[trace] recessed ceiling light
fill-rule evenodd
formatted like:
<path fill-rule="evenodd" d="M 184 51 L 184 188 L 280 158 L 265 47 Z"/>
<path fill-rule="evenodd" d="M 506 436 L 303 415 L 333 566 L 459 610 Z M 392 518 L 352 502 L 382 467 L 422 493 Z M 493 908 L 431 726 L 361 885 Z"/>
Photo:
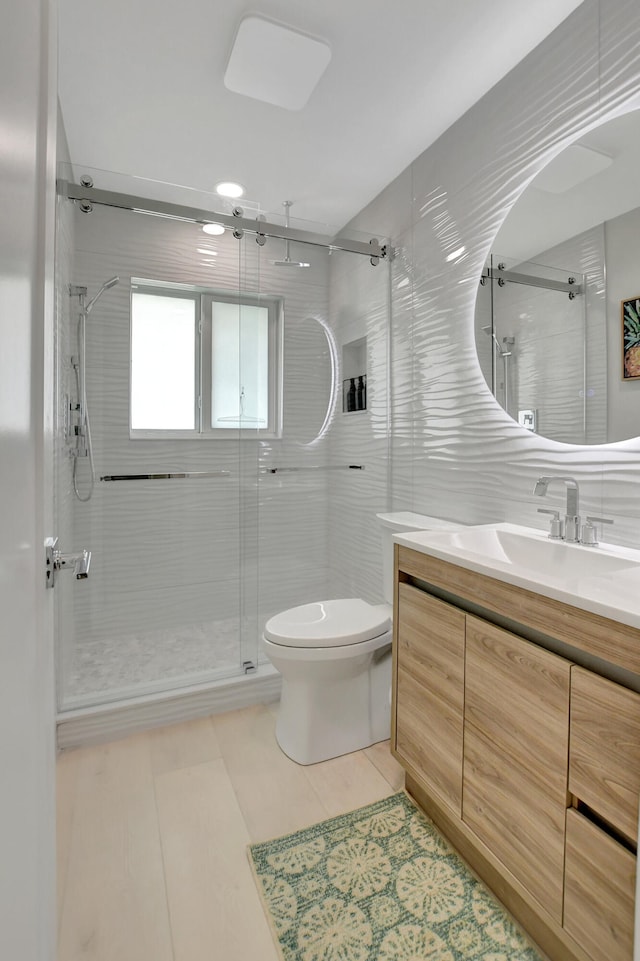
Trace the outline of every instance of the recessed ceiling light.
<path fill-rule="evenodd" d="M 215 223 L 209 223 L 203 225 L 202 229 L 206 234 L 213 235 L 221 235 L 225 232 L 225 228 L 223 225 Z"/>
<path fill-rule="evenodd" d="M 304 107 L 331 60 L 331 51 L 327 43 L 304 34 L 294 29 L 258 16 L 246 16 L 240 24 L 224 76 L 224 84 L 228 90 L 289 110 L 299 110 Z"/>
<path fill-rule="evenodd" d="M 215 188 L 216 192 L 221 196 L 234 199 L 240 198 L 245 193 L 244 189 L 240 184 L 233 182 L 219 182 Z"/>

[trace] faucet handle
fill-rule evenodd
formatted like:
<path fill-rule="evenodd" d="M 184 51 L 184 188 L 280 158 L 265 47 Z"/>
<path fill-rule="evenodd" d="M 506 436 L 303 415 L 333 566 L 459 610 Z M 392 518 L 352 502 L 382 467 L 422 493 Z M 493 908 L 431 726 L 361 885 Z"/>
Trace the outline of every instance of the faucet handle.
<path fill-rule="evenodd" d="M 550 527 L 549 538 L 554 539 L 563 539 L 564 533 L 563 526 L 563 522 L 558 511 L 549 509 L 543 509 L 539 508 L 538 511 L 540 513 L 552 515 L 552 519 L 550 523 Z"/>
<path fill-rule="evenodd" d="M 581 544 L 589 546 L 598 546 L 597 531 L 595 524 L 599 523 L 604 524 L 612 524 L 615 522 L 610 519 L 592 516 L 587 516 L 586 521 L 581 530 Z"/>

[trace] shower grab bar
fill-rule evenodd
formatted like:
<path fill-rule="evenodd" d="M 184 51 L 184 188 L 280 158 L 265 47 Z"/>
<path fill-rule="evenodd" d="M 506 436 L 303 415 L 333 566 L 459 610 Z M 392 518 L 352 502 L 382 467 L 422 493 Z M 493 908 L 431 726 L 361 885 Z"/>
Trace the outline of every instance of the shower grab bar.
<path fill-rule="evenodd" d="M 227 470 L 215 470 L 217 471 L 184 472 L 150 473 L 113 475 L 104 475 L 100 477 L 100 481 L 108 482 L 117 481 L 146 480 L 191 479 L 222 477 L 229 477 L 232 473 Z M 365 470 L 364 465 L 329 465 L 327 466 L 289 467 L 259 468 L 260 472 L 271 474 L 290 472 L 336 470 Z"/>
<path fill-rule="evenodd" d="M 177 472 L 157 473 L 126 474 L 118 475 L 105 475 L 100 477 L 101 481 L 109 482 L 114 481 L 149 480 L 190 479 L 221 477 L 225 477 L 230 476 L 231 472 L 227 470 L 217 470 L 215 471 Z"/>
<path fill-rule="evenodd" d="M 287 472 L 314 471 L 333 470 L 365 470 L 364 465 L 330 465 L 326 466 L 292 467 L 259 468 L 261 472 L 272 474 Z"/>

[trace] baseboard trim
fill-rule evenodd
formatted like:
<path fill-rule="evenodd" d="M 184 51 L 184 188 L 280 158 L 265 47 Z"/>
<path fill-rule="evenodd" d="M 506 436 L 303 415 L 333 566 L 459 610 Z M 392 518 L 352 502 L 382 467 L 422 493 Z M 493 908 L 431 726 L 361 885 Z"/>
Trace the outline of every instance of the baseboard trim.
<path fill-rule="evenodd" d="M 57 745 L 59 751 L 115 740 L 143 730 L 242 708 L 258 703 L 266 703 L 279 700 L 281 688 L 281 675 L 270 666 L 261 666 L 256 674 L 222 680 L 207 686 L 196 687 L 169 693 L 157 694 L 95 707 L 59 713 L 57 719 Z"/>

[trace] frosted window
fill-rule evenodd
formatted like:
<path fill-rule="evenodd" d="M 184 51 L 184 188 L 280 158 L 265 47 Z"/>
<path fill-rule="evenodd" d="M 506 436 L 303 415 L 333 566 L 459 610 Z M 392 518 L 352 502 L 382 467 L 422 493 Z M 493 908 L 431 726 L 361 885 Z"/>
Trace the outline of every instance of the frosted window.
<path fill-rule="evenodd" d="M 269 310 L 265 307 L 213 301 L 212 309 L 211 362 L 212 366 L 211 427 L 215 429 L 265 429 L 269 423 Z"/>
<path fill-rule="evenodd" d="M 194 430 L 196 425 L 195 413 L 196 333 L 196 305 L 194 299 L 134 292 L 132 296 L 131 319 L 131 428 L 135 430 Z"/>

